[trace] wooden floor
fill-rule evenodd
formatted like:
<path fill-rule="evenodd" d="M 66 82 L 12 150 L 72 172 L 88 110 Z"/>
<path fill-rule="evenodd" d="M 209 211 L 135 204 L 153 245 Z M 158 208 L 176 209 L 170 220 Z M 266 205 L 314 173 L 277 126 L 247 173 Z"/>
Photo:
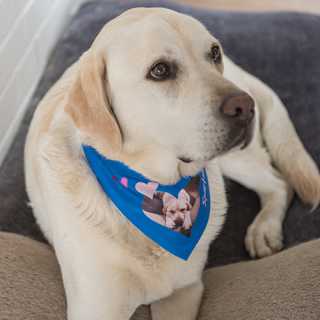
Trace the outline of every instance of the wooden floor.
<path fill-rule="evenodd" d="M 174 0 L 177 2 L 188 4 L 197 7 L 216 9 L 228 10 L 247 11 L 281 11 L 285 10 L 294 11 L 299 11 L 320 14 L 320 0 Z"/>

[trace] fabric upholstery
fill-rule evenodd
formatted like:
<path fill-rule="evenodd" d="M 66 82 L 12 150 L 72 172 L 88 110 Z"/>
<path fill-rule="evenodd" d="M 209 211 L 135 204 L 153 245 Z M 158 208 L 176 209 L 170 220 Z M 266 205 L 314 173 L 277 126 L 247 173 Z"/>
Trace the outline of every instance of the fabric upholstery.
<path fill-rule="evenodd" d="M 319 106 L 320 96 L 319 83 L 320 75 L 320 44 L 319 40 L 320 16 L 300 13 L 244 13 L 200 10 L 163 1 L 109 1 L 94 1 L 84 5 L 65 29 L 52 54 L 46 69 L 30 104 L 17 136 L 0 170 L 0 230 L 18 233 L 43 241 L 44 240 L 36 225 L 30 209 L 27 204 L 23 174 L 23 147 L 27 130 L 34 108 L 51 85 L 57 80 L 64 70 L 84 52 L 105 23 L 128 8 L 136 6 L 164 6 L 190 14 L 201 20 L 214 35 L 221 41 L 226 53 L 237 63 L 269 84 L 280 96 L 285 103 L 301 138 L 319 165 L 320 161 L 320 110 Z M 259 210 L 259 202 L 255 194 L 236 184 L 229 181 L 227 185 L 230 208 L 225 226 L 218 239 L 211 245 L 209 267 L 249 259 L 243 244 L 246 228 Z M 320 208 L 312 213 L 298 199 L 294 199 L 284 224 L 285 248 L 320 236 Z"/>
<path fill-rule="evenodd" d="M 205 293 L 198 320 L 273 320 L 318 320 L 320 316 L 320 240 L 315 240 L 267 258 L 255 261 L 237 263 L 209 269 L 204 273 Z M 53 251 L 46 245 L 22 236 L 8 233 L 0 233 L 0 319 L 7 320 L 66 320 L 66 308 L 63 287 L 58 264 Z M 131 320 L 151 320 L 149 307 L 144 306 L 137 310 Z"/>

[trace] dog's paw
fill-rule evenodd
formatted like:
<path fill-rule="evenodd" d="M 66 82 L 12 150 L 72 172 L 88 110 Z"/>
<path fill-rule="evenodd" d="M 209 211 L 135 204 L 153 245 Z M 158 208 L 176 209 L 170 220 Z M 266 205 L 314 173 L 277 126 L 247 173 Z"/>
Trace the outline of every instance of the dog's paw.
<path fill-rule="evenodd" d="M 270 219 L 264 219 L 258 216 L 254 221 L 248 228 L 245 240 L 245 245 L 247 250 L 252 258 L 260 258 L 271 255 L 281 250 L 283 246 L 282 225 L 281 220 L 277 219 L 268 218 Z"/>

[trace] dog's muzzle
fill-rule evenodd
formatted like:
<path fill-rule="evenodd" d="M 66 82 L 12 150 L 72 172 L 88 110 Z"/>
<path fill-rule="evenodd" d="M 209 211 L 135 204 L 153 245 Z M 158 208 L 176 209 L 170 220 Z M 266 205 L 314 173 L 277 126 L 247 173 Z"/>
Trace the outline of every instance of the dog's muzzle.
<path fill-rule="evenodd" d="M 254 100 L 245 92 L 241 92 L 236 94 L 230 95 L 225 98 L 220 108 L 220 112 L 225 120 L 229 125 L 231 129 L 230 131 L 233 132 L 234 138 L 229 148 L 230 149 L 238 145 L 242 144 L 241 148 L 245 148 L 250 142 L 252 140 L 254 124 L 255 106 Z"/>

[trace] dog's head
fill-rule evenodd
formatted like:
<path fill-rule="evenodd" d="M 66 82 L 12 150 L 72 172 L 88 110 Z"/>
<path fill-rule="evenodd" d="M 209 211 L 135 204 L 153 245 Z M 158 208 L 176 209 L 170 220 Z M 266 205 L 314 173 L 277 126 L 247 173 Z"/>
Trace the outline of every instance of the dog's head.
<path fill-rule="evenodd" d="M 167 154 L 178 163 L 199 162 L 208 160 L 244 142 L 253 116 L 253 100 L 246 94 L 223 76 L 223 51 L 219 42 L 206 29 L 200 22 L 188 16 L 170 10 L 157 8 L 150 9 L 138 8 L 127 11 L 106 25 L 97 37 L 91 48 L 82 56 L 77 67 L 78 76 L 70 93 L 67 110 L 84 136 L 103 153 L 125 152 L 135 154 L 149 148 L 160 150 L 159 154 Z"/>
<path fill-rule="evenodd" d="M 192 206 L 190 202 L 190 197 L 188 193 L 183 189 L 179 193 L 177 198 L 166 192 L 163 196 L 163 212 L 167 226 L 173 229 L 184 227 L 188 229 L 191 227 L 190 213 Z"/>

